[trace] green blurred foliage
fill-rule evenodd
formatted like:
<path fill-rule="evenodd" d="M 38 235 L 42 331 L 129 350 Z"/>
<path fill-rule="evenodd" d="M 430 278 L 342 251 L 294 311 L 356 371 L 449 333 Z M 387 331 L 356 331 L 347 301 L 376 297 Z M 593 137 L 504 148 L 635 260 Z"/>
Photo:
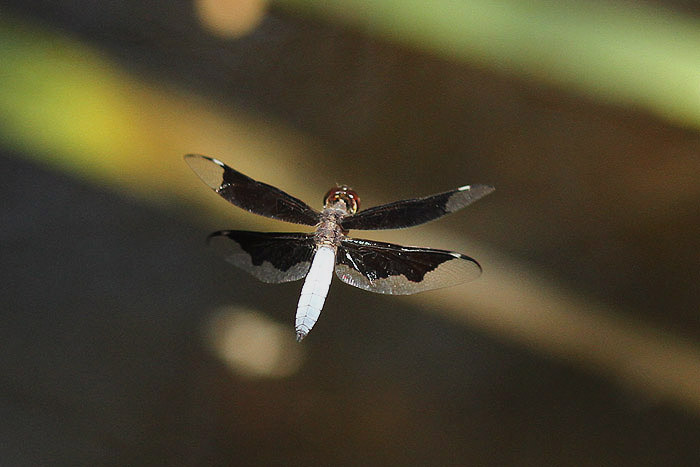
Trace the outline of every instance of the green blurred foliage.
<path fill-rule="evenodd" d="M 487 0 L 437 0 L 430 2 L 415 0 L 277 0 L 281 6 L 339 20 L 399 42 L 453 59 L 461 60 L 559 86 L 619 105 L 642 108 L 682 126 L 700 128 L 700 21 L 680 14 L 636 2 L 590 2 L 538 0 L 525 2 L 517 0 L 494 2 Z"/>

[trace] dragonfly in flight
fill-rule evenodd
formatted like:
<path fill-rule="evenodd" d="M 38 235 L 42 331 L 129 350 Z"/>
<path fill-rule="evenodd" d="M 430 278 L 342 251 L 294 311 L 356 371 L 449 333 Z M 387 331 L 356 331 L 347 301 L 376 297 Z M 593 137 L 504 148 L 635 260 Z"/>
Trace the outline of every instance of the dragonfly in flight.
<path fill-rule="evenodd" d="M 454 285 L 475 279 L 482 273 L 478 261 L 459 253 L 443 250 L 405 246 L 347 237 L 351 229 L 370 230 L 405 228 L 425 223 L 460 209 L 492 192 L 494 188 L 488 185 L 468 185 L 430 196 L 393 202 L 360 211 L 360 199 L 352 189 L 343 185 L 332 188 L 324 197 L 324 207 L 321 213 L 300 200 L 272 186 L 252 179 L 216 159 L 191 153 L 184 158 L 194 172 L 210 187 L 229 202 L 252 213 L 283 221 L 316 227 L 315 233 L 282 233 L 223 230 L 212 233 L 207 240 L 225 243 L 228 261 L 266 283 L 282 283 L 306 278 L 298 304 L 295 325 L 297 340 L 301 341 L 316 323 L 326 298 L 333 272 L 345 283 L 374 293 L 406 295 Z"/>

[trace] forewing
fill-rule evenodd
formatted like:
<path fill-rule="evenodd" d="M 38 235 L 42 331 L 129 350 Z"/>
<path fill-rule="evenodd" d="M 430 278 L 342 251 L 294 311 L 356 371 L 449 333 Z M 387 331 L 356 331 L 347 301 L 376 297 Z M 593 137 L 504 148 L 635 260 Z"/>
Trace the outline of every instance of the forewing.
<path fill-rule="evenodd" d="M 400 295 L 408 295 L 420 292 L 454 285 L 475 279 L 481 274 L 481 267 L 475 260 L 459 253 L 442 250 L 402 246 L 393 244 L 347 238 L 342 241 L 337 254 L 336 274 L 342 281 L 359 288 L 377 293 Z"/>
<path fill-rule="evenodd" d="M 191 154 L 184 157 L 186 162 L 201 179 L 222 197 L 233 204 L 252 213 L 288 222 L 313 226 L 318 222 L 320 214 L 315 210 L 302 201 L 270 185 L 255 180 L 229 167 L 217 159 Z"/>
<path fill-rule="evenodd" d="M 232 230 L 214 232 L 208 238 L 208 242 L 214 245 L 224 253 L 227 261 L 248 272 L 261 281 L 269 283 L 280 283 L 298 280 L 306 276 L 309 270 L 314 251 L 313 235 L 298 233 L 268 233 Z"/>
<path fill-rule="evenodd" d="M 404 228 L 425 223 L 460 209 L 494 191 L 493 186 L 483 185 L 467 185 L 454 190 L 426 197 L 399 201 L 367 209 L 356 214 L 345 218 L 341 221 L 342 227 L 347 230 L 357 229 L 372 230 Z"/>

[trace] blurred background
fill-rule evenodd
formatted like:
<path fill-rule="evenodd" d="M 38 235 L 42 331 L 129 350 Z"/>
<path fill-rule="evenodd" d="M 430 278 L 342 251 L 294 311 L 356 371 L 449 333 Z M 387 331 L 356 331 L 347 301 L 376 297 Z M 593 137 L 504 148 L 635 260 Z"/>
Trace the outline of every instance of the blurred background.
<path fill-rule="evenodd" d="M 0 351 L 0 465 L 699 465 L 700 449 L 700 6 L 685 0 L 516 1 L 304 0 L 85 1 L 6 0 L 0 8 L 0 228 L 2 257 Z M 303 344 L 294 343 L 293 321 L 301 283 L 261 284 L 208 250 L 204 238 L 215 229 L 297 231 L 305 229 L 251 215 L 220 200 L 183 162 L 182 155 L 193 152 L 217 157 L 243 173 L 276 186 L 320 209 L 322 195 L 337 182 L 352 185 L 366 207 L 476 183 L 493 184 L 496 192 L 455 215 L 409 230 L 354 233 L 357 237 L 460 251 L 478 259 L 485 271 L 476 282 L 408 297 L 377 296 L 334 281 L 319 322 Z"/>

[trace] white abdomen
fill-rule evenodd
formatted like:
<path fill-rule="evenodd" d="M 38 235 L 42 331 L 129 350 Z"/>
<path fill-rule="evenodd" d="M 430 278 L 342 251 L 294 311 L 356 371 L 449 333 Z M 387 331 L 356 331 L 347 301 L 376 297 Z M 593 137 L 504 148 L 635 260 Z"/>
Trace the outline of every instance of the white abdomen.
<path fill-rule="evenodd" d="M 314 256 L 311 267 L 304 283 L 298 305 L 296 317 L 296 326 L 297 340 L 300 341 L 305 337 L 317 321 L 326 298 L 329 287 L 332 277 L 335 265 L 335 258 L 336 250 L 331 246 L 324 245 L 319 247 Z"/>

